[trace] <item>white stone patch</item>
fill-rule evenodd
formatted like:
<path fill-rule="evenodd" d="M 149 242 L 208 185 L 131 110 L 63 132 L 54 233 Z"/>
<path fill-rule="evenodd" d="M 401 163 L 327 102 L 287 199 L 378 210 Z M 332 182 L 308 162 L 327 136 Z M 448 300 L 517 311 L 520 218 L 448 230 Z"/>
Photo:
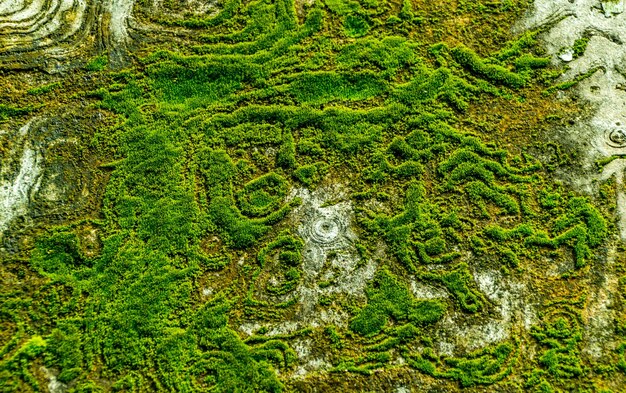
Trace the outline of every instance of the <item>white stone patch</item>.
<path fill-rule="evenodd" d="M 597 193 L 598 185 L 614 177 L 617 189 L 616 194 L 619 237 L 626 242 L 626 193 L 624 181 L 626 166 L 626 16 L 624 12 L 624 0 L 535 0 L 530 11 L 517 27 L 518 32 L 543 26 L 547 31 L 541 36 L 547 50 L 556 65 L 568 64 L 561 81 L 573 80 L 579 76 L 593 74 L 576 85 L 572 92 L 561 92 L 556 98 L 567 99 L 573 95 L 582 100 L 586 107 L 591 109 L 591 115 L 584 120 L 580 119 L 573 125 L 557 131 L 555 137 L 580 147 L 580 174 L 572 175 L 563 170 L 558 176 L 579 190 L 589 194 Z M 599 283 L 591 285 L 588 303 L 583 312 L 585 341 L 584 352 L 595 358 L 609 356 L 615 348 L 614 336 L 615 316 L 613 294 L 617 292 L 617 278 L 614 272 L 614 249 L 608 253 L 605 264 L 597 264 L 590 272 Z M 589 38 L 585 52 L 578 58 L 561 57 L 573 48 L 575 41 L 584 37 Z M 613 158 L 598 174 L 596 162 Z"/>
<path fill-rule="evenodd" d="M 441 288 L 435 287 L 431 285 L 411 279 L 410 282 L 410 288 L 414 296 L 419 299 L 444 299 L 449 297 L 449 293 L 445 290 Z"/>
<path fill-rule="evenodd" d="M 107 17 L 110 18 L 108 29 L 109 37 L 109 59 L 113 66 L 122 66 L 128 61 L 127 56 L 127 47 L 130 42 L 128 31 L 129 24 L 135 0 L 106 0 L 104 3 Z"/>
<path fill-rule="evenodd" d="M 573 60 L 574 52 L 571 48 L 569 48 L 565 50 L 559 56 L 560 59 L 565 62 L 569 62 Z"/>
<path fill-rule="evenodd" d="M 589 293 L 589 299 L 587 305 L 582 315 L 584 330 L 584 336 L 585 344 L 584 351 L 592 357 L 596 359 L 611 357 L 618 345 L 621 345 L 621 339 L 615 335 L 615 322 L 619 319 L 618 314 L 619 307 L 616 307 L 616 295 L 620 291 L 618 277 L 614 274 L 617 251 L 617 246 L 614 246 L 609 249 L 605 264 L 599 265 L 593 272 L 596 276 L 593 280 L 599 280 L 598 284 L 591 287 Z"/>
<path fill-rule="evenodd" d="M 42 366 L 41 369 L 44 373 L 49 382 L 48 385 L 48 389 L 50 393 L 64 393 L 68 390 L 68 386 L 62 382 L 58 381 L 56 375 L 50 370 Z"/>
<path fill-rule="evenodd" d="M 609 18 L 615 15 L 620 14 L 624 11 L 624 0 L 602 0 L 601 5 L 602 3 L 602 8 L 605 14 L 605 17 Z"/>
<path fill-rule="evenodd" d="M 333 366 L 328 362 L 323 359 L 319 358 L 313 358 L 308 361 L 304 364 L 297 367 L 293 375 L 294 378 L 302 378 L 311 372 L 320 371 L 318 370 L 328 369 Z"/>
<path fill-rule="evenodd" d="M 4 0 L 0 1 L 0 15 L 10 14 L 15 13 L 26 6 L 26 4 L 24 0 Z"/>
<path fill-rule="evenodd" d="M 218 0 L 177 0 L 180 2 L 181 6 L 186 14 L 200 15 L 209 16 L 215 16 L 219 11 Z M 153 12 L 158 12 L 163 9 L 163 0 L 153 0 L 151 6 Z M 173 17 L 183 17 L 183 15 L 174 14 Z"/>
<path fill-rule="evenodd" d="M 493 307 L 496 314 L 487 314 L 482 312 L 468 318 L 467 314 L 459 312 L 449 312 L 437 326 L 438 334 L 437 350 L 441 356 L 454 356 L 459 351 L 473 351 L 509 340 L 512 332 L 523 328 L 527 330 L 538 321 L 537 314 L 529 295 L 532 291 L 524 284 L 497 270 L 475 270 L 473 274 L 477 287 L 487 299 L 488 303 L 487 307 Z M 422 290 L 417 293 L 424 297 L 428 297 L 428 292 Z"/>
<path fill-rule="evenodd" d="M 41 175 L 43 157 L 32 145 L 29 141 L 25 140 L 32 123 L 32 121 L 21 128 L 16 136 L 16 140 L 13 142 L 15 147 L 9 153 L 9 157 L 4 157 L 0 162 L 1 165 L 0 170 L 0 237 L 2 237 L 10 224 L 15 218 L 27 214 L 30 201 L 33 194 L 37 191 Z M 20 157 L 18 162 L 17 169 L 9 165 L 11 156 Z"/>
<path fill-rule="evenodd" d="M 261 325 L 258 323 L 245 323 L 239 326 L 239 330 L 249 336 L 251 336 L 261 328 Z"/>
<path fill-rule="evenodd" d="M 298 357 L 301 358 L 307 357 L 310 353 L 311 346 L 312 344 L 312 340 L 308 339 L 301 339 L 293 343 L 292 347 Z"/>
<path fill-rule="evenodd" d="M 503 321 L 498 318 L 486 318 L 478 322 L 468 323 L 461 314 L 454 314 L 445 316 L 440 325 L 442 330 L 437 343 L 439 354 L 445 356 L 454 356 L 457 348 L 461 348 L 465 351 L 473 351 L 508 340 L 510 337 L 512 325 Z"/>
<path fill-rule="evenodd" d="M 484 324 L 468 326 L 460 329 L 459 332 L 465 340 L 466 348 L 471 351 L 477 350 L 485 347 L 489 345 L 505 341 L 510 337 L 510 331 L 508 327 L 499 320 L 495 319 L 491 319 Z"/>
<path fill-rule="evenodd" d="M 596 359 L 608 353 L 606 346 L 614 339 L 614 323 L 615 315 L 612 309 L 613 303 L 609 297 L 609 293 L 605 290 L 601 290 L 599 293 L 595 294 L 587 311 L 589 314 L 587 324 L 588 333 L 587 338 L 587 345 L 584 350 Z M 611 351 L 616 348 L 610 348 Z"/>
<path fill-rule="evenodd" d="M 626 170 L 626 159 L 616 159 L 605 166 L 600 178 L 602 180 L 607 180 L 611 177 L 615 177 L 617 189 L 617 213 L 619 217 L 618 224 L 622 240 L 626 240 L 626 194 L 624 180 L 624 174 Z"/>
<path fill-rule="evenodd" d="M 439 354 L 443 355 L 444 356 L 453 356 L 455 350 L 455 346 L 452 342 L 444 340 L 440 340 L 435 344 L 437 345 Z"/>
<path fill-rule="evenodd" d="M 129 42 L 128 26 L 135 0 L 0 0 L 0 57 L 19 58 L 21 53 L 40 51 L 47 60 L 56 59 L 62 60 L 86 46 L 93 46 L 93 35 L 101 34 L 100 42 L 104 42 L 107 46 L 111 63 L 115 66 L 124 65 L 127 57 L 127 46 Z M 102 10 L 100 15 L 92 15 L 90 9 Z M 50 64 L 50 71 L 56 70 L 55 65 Z"/>
<path fill-rule="evenodd" d="M 300 361 L 292 377 L 297 378 L 301 378 L 312 372 L 318 371 L 331 368 L 332 366 L 329 362 L 322 357 L 316 357 L 311 354 L 311 348 L 313 344 L 313 340 L 308 338 L 301 338 L 293 341 L 291 345 L 297 356 Z"/>
<path fill-rule="evenodd" d="M 268 336 L 283 335 L 293 333 L 300 329 L 301 329 L 307 326 L 294 321 L 285 321 L 270 327 L 267 333 Z"/>
<path fill-rule="evenodd" d="M 474 271 L 474 278 L 477 285 L 480 290 L 496 308 L 500 314 L 500 320 L 503 325 L 511 326 L 522 323 L 525 328 L 528 329 L 539 320 L 529 300 L 527 295 L 530 291 L 524 283 L 516 281 L 511 277 L 503 275 L 501 272 L 494 270 Z"/>
<path fill-rule="evenodd" d="M 131 0 L 0 0 L 0 61 L 22 67 L 43 66 L 49 72 L 59 72 L 74 67 L 73 63 L 67 61 L 70 57 L 74 58 L 92 52 L 102 52 L 108 55 L 110 66 L 116 68 L 127 66 L 130 62 L 130 45 L 137 35 L 150 36 L 166 34 L 170 37 L 176 37 L 184 27 L 167 27 L 163 25 L 135 19 L 133 13 L 135 7 L 142 7 L 143 13 L 160 19 L 164 18 L 179 19 L 194 16 L 210 17 L 218 14 L 220 9 L 218 0 L 175 0 L 177 12 L 163 5 L 163 0 L 143 1 Z M 30 55 L 27 62 L 21 61 L 25 54 Z M 103 44 L 105 50 L 99 47 Z"/>

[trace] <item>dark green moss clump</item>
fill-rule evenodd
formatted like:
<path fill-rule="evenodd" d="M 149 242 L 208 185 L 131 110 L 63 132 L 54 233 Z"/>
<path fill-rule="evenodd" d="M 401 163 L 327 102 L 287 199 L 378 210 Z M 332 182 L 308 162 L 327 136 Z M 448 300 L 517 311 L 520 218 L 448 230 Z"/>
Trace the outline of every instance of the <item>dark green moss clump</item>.
<path fill-rule="evenodd" d="M 382 269 L 374 279 L 371 286 L 368 290 L 368 305 L 351 321 L 350 328 L 361 335 L 369 336 L 380 333 L 387 324 L 390 318 L 400 321 L 409 321 L 418 325 L 434 323 L 441 319 L 445 310 L 445 305 L 438 301 L 428 300 L 415 300 L 406 287 L 399 282 L 392 274 Z"/>

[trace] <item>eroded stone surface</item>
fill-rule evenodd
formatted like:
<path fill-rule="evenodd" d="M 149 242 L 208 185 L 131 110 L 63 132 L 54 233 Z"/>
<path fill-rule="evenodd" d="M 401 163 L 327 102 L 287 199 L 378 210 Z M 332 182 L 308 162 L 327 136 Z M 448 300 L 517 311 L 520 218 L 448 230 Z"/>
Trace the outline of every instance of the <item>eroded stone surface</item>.
<path fill-rule="evenodd" d="M 448 313 L 435 327 L 438 331 L 437 335 L 440 339 L 437 343 L 437 349 L 440 355 L 452 356 L 477 350 L 495 344 L 505 342 L 522 330 L 529 330 L 531 326 L 538 322 L 536 307 L 536 301 L 532 299 L 532 293 L 526 284 L 495 270 L 477 270 L 473 272 L 475 282 L 479 290 L 485 297 L 493 311 L 486 315 L 482 314 L 470 315 L 454 310 Z M 427 292 L 436 293 L 436 289 L 427 291 L 421 289 L 418 294 L 425 297 L 430 297 Z"/>
<path fill-rule="evenodd" d="M 519 31 L 538 28 L 547 28 L 547 32 L 542 35 L 544 46 L 556 65 L 567 63 L 567 70 L 562 76 L 563 81 L 572 80 L 588 73 L 594 74 L 579 83 L 573 92 L 585 101 L 585 105 L 592 108 L 591 116 L 564 130 L 559 130 L 557 139 L 565 139 L 582 151 L 580 173 L 574 174 L 561 173 L 562 177 L 582 191 L 593 194 L 597 192 L 597 181 L 605 181 L 614 176 L 618 185 L 617 197 L 620 232 L 622 240 L 626 241 L 626 198 L 624 194 L 623 173 L 626 166 L 623 159 L 618 158 L 605 167 L 601 174 L 597 173 L 596 162 L 611 157 L 621 157 L 626 155 L 626 79 L 624 71 L 626 67 L 626 16 L 623 12 L 624 1 L 571 0 L 537 0 L 533 5 L 526 17 L 515 27 Z M 575 42 L 588 37 L 587 49 L 577 58 L 573 58 Z"/>
<path fill-rule="evenodd" d="M 558 171 L 558 177 L 583 192 L 593 196 L 598 195 L 599 185 L 614 178 L 616 189 L 616 216 L 621 240 L 626 242 L 626 193 L 624 181 L 626 166 L 626 18 L 623 1 L 577 0 L 536 0 L 526 18 L 517 25 L 518 31 L 543 27 L 547 31 L 541 35 L 544 44 L 555 65 L 567 67 L 560 80 L 568 81 L 587 76 L 569 91 L 561 93 L 557 98 L 563 100 L 577 99 L 590 111 L 568 127 L 555 130 L 553 138 L 579 152 L 577 168 Z M 614 352 L 618 344 L 615 339 L 615 298 L 618 291 L 614 260 L 615 249 L 611 248 L 606 254 L 598 255 L 599 262 L 595 265 L 589 278 L 590 282 L 588 303 L 581 320 L 585 337 L 584 352 L 595 359 L 605 358 Z M 589 39 L 586 48 L 576 59 L 573 55 L 575 42 L 584 38 Z M 600 161 L 604 163 L 600 172 L 597 167 Z"/>
<path fill-rule="evenodd" d="M 57 375 L 50 370 L 45 367 L 41 367 L 42 371 L 48 380 L 49 381 L 47 386 L 50 393 L 64 393 L 68 390 L 68 386 L 57 379 Z"/>
<path fill-rule="evenodd" d="M 82 63 L 97 54 L 108 54 L 109 65 L 114 68 L 124 67 L 130 64 L 131 46 L 173 30 L 151 22 L 153 18 L 181 19 L 185 16 L 215 16 L 219 10 L 216 1 L 190 0 L 164 3 L 160 0 L 139 3 L 135 0 L 0 0 L 0 65 L 12 68 L 23 68 L 40 67 L 50 72 L 62 72 Z M 145 18 L 134 18 L 138 7 Z"/>
<path fill-rule="evenodd" d="M 13 145 L 6 157 L 2 157 L 0 173 L 1 178 L 0 189 L 0 238 L 4 234 L 12 220 L 27 213 L 29 203 L 33 195 L 38 190 L 39 186 L 43 158 L 41 154 L 31 142 L 26 139 L 34 121 L 32 120 L 11 136 L 5 131 L 4 136 L 9 138 Z M 16 165 L 12 163 L 13 159 L 17 161 Z"/>
<path fill-rule="evenodd" d="M 321 294 L 344 293 L 355 295 L 362 294 L 367 282 L 373 278 L 376 266 L 373 260 L 363 261 L 356 249 L 355 244 L 357 237 L 352 229 L 353 215 L 352 206 L 341 186 L 337 185 L 333 188 L 325 189 L 319 189 L 313 192 L 306 189 L 296 189 L 293 195 L 301 198 L 304 202 L 294 213 L 295 220 L 300 223 L 297 228 L 297 232 L 305 242 L 304 255 L 304 283 L 299 290 L 301 300 L 305 309 L 313 306 Z M 319 287 L 319 281 L 331 282 L 325 289 Z M 327 203 L 330 201 L 339 201 L 336 203 Z"/>
<path fill-rule="evenodd" d="M 37 117 L 33 118 L 17 130 L 5 129 L 0 131 L 0 144 L 7 147 L 0 156 L 0 240 L 13 229 L 30 227 L 35 221 L 62 220 L 66 217 L 75 216 L 85 212 L 93 202 L 93 196 L 102 191 L 97 184 L 103 178 L 97 175 L 92 156 L 88 157 L 85 149 L 73 135 L 79 133 L 84 125 L 68 116 L 68 118 L 58 117 L 51 118 Z M 24 222 L 16 223 L 19 219 Z"/>
<path fill-rule="evenodd" d="M 319 188 L 314 191 L 303 188 L 293 190 L 288 198 L 301 198 L 302 204 L 291 214 L 290 221 L 296 229 L 296 233 L 304 242 L 302 276 L 301 282 L 292 294 L 284 299 L 296 299 L 299 309 L 291 320 L 265 326 L 268 330 L 266 334 L 270 336 L 291 333 L 307 327 L 318 327 L 333 324 L 339 326 L 347 326 L 350 316 L 346 312 L 319 305 L 322 296 L 343 295 L 365 299 L 365 289 L 369 281 L 373 279 L 377 265 L 374 258 L 364 259 L 359 255 L 355 245 L 359 238 L 353 230 L 354 212 L 345 187 L 340 185 L 324 188 Z M 294 377 L 302 377 L 312 371 L 323 369 L 329 366 L 326 360 L 311 352 L 312 341 L 302 340 L 297 343 L 295 350 L 300 360 Z M 253 322 L 241 325 L 240 330 L 247 334 L 251 334 L 261 328 L 260 323 Z"/>
<path fill-rule="evenodd" d="M 349 315 L 320 305 L 321 296 L 339 294 L 363 298 L 366 285 L 372 278 L 376 269 L 376 258 L 363 259 L 357 251 L 358 236 L 353 228 L 353 207 L 344 187 L 338 186 L 314 190 L 295 189 L 290 197 L 300 197 L 304 203 L 290 216 L 290 225 L 304 241 L 303 276 L 302 282 L 287 300 L 295 299 L 301 307 L 292 319 L 268 326 L 255 322 L 241 326 L 240 330 L 249 336 L 266 327 L 268 336 L 290 333 L 305 327 L 320 327 L 328 324 L 347 325 Z M 470 317 L 459 311 L 451 311 L 433 328 L 438 330 L 441 340 L 436 343 L 439 354 L 453 356 L 460 352 L 474 350 L 509 339 L 515 329 L 520 326 L 529 329 L 538 320 L 532 301 L 528 296 L 532 289 L 495 270 L 479 270 L 473 272 L 476 285 L 489 301 L 489 314 Z M 621 154 L 626 147 L 626 134 L 619 109 L 608 104 L 609 98 L 619 103 L 624 99 L 616 87 L 625 82 L 620 70 L 620 64 L 616 64 L 599 72 L 579 85 L 580 93 L 598 108 L 596 115 L 572 134 L 574 139 L 583 134 L 591 147 L 585 162 L 590 173 L 595 159 Z M 44 153 L 28 146 L 25 141 L 18 165 L 13 169 L 12 177 L 0 199 L 2 206 L 27 206 L 33 192 L 36 200 L 56 203 L 68 199 L 62 184 L 63 171 L 51 167 L 49 176 L 43 178 L 40 161 Z M 607 33 L 593 36 L 590 41 L 590 48 L 597 46 L 603 47 L 574 59 L 573 43 L 568 40 L 565 46 L 555 45 L 551 50 L 555 62 L 571 62 L 571 69 L 565 74 L 564 79 L 571 79 L 591 69 L 607 56 L 605 41 L 621 47 L 621 41 Z M 104 3 L 110 17 L 108 21 L 112 42 L 117 51 L 117 59 L 123 62 L 126 47 L 132 40 L 128 32 L 133 2 L 129 0 L 112 0 Z M 588 320 L 591 331 L 598 332 L 598 337 L 588 349 L 591 354 L 599 354 L 605 350 L 602 341 L 612 322 L 610 290 L 593 292 Z M 623 173 L 626 168 L 626 159 L 617 159 L 606 166 L 602 175 L 580 178 L 580 187 L 592 189 L 594 180 L 606 180 L 615 175 L 618 185 L 618 208 L 621 213 L 622 237 L 626 238 L 626 195 L 623 189 Z M 301 360 L 295 372 L 295 376 L 303 376 L 310 372 L 331 367 L 329 362 L 311 349 L 312 340 L 302 337 L 291 344 Z M 449 299 L 448 291 L 411 280 L 411 288 L 416 298 Z M 593 7 L 593 18 L 600 17 L 615 20 L 621 18 L 620 9 L 599 3 Z M 1 3 L 11 12 L 16 8 L 17 1 Z M 211 297 L 213 289 L 202 287 L 202 297 Z M 72 144 L 71 139 L 58 139 L 59 143 Z M 244 266 L 246 259 L 242 256 L 237 266 Z M 24 208 L 17 208 L 18 215 L 25 214 Z M 404 360 L 398 356 L 396 364 L 403 364 Z M 614 283 L 614 277 L 609 277 L 607 282 Z"/>

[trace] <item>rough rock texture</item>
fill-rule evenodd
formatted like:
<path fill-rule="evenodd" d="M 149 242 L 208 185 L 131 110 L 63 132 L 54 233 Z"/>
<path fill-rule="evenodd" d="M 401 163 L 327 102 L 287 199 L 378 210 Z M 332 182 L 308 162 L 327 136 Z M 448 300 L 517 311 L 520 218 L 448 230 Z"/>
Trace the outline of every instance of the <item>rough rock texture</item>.
<path fill-rule="evenodd" d="M 577 166 L 564 171 L 557 171 L 557 176 L 566 183 L 585 193 L 597 197 L 601 185 L 611 180 L 615 182 L 616 223 L 622 241 L 626 241 L 626 190 L 624 180 L 626 168 L 626 76 L 626 18 L 623 1 L 566 0 L 558 1 L 538 1 L 534 2 L 524 18 L 516 25 L 516 30 L 541 29 L 542 41 L 555 66 L 567 67 L 560 78 L 563 82 L 581 80 L 574 88 L 567 92 L 560 91 L 557 98 L 563 101 L 575 99 L 589 111 L 575 123 L 554 131 L 553 138 L 578 153 Z M 623 252 L 621 245 L 614 245 L 598 256 L 602 261 L 594 271 L 590 302 L 585 312 L 584 323 L 587 341 L 584 351 L 596 359 L 606 358 L 621 344 L 614 336 L 615 320 L 619 318 L 615 310 L 619 285 L 615 262 L 616 256 Z"/>
<path fill-rule="evenodd" d="M 623 180 L 624 164 L 622 156 L 626 155 L 626 18 L 623 1 L 574 0 L 544 1 L 535 1 L 525 17 L 516 27 L 517 31 L 536 29 L 545 29 L 541 36 L 547 52 L 555 65 L 567 67 L 560 80 L 571 81 L 586 76 L 575 88 L 575 94 L 584 101 L 584 105 L 591 108 L 592 113 L 575 125 L 560 131 L 558 135 L 579 150 L 581 167 L 572 175 L 566 173 L 562 174 L 566 181 L 589 193 L 597 192 L 596 180 L 605 181 L 614 176 L 617 183 L 617 211 L 622 239 L 626 241 L 626 203 Z M 595 163 L 611 157 L 616 158 L 598 174 Z M 577 59 L 571 56 L 578 45 Z"/>
<path fill-rule="evenodd" d="M 504 391 L 622 391 L 626 380 L 626 314 L 625 310 L 626 170 L 626 15 L 623 1 L 394 1 L 0 0 L 0 261 L 0 391 L 218 391 Z M 557 163 L 536 152 L 553 150 Z"/>
<path fill-rule="evenodd" d="M 31 145 L 27 139 L 33 120 L 32 120 L 15 133 L 10 138 L 13 145 L 11 149 L 11 156 L 18 158 L 19 156 L 19 161 L 12 166 L 8 156 L 3 159 L 2 172 L 2 184 L 0 187 L 0 235 L 4 234 L 12 220 L 27 213 L 31 201 L 34 194 L 38 191 L 42 167 L 42 161 L 41 152 Z"/>

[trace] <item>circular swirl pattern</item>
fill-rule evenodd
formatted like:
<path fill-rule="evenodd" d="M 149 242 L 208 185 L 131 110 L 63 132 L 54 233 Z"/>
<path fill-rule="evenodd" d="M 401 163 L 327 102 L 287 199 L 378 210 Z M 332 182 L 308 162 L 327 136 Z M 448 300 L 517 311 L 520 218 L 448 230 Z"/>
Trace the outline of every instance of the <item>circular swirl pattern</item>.
<path fill-rule="evenodd" d="M 322 216 L 314 220 L 310 232 L 312 240 L 317 243 L 325 244 L 334 242 L 344 231 L 342 223 L 337 217 L 328 217 Z"/>
<path fill-rule="evenodd" d="M 310 219 L 305 225 L 303 236 L 314 245 L 319 248 L 327 250 L 345 247 L 347 243 L 347 232 L 346 219 L 340 214 L 318 214 Z"/>
<path fill-rule="evenodd" d="M 52 46 L 64 42 L 68 42 L 70 38 L 86 29 L 84 23 L 87 16 L 87 0 L 0 0 L 0 53 L 30 51 Z"/>
<path fill-rule="evenodd" d="M 607 142 L 611 147 L 620 148 L 626 147 L 626 131 L 621 128 L 617 128 L 607 132 L 607 139 L 606 137 Z"/>
<path fill-rule="evenodd" d="M 130 53 L 147 38 L 169 39 L 179 36 L 181 28 L 215 25 L 229 18 L 241 2 L 234 0 L 227 0 L 222 3 L 215 0 L 180 0 L 174 1 L 152 0 L 141 1 L 133 0 L 0 0 L 0 65 L 9 65 L 16 68 L 27 68 L 42 67 L 50 71 L 58 71 L 85 64 L 77 58 L 85 59 L 97 54 L 107 53 L 109 67 L 116 68 L 128 65 L 131 60 Z M 222 5 L 229 11 L 221 14 Z M 194 32 L 187 37 L 193 39 Z"/>

